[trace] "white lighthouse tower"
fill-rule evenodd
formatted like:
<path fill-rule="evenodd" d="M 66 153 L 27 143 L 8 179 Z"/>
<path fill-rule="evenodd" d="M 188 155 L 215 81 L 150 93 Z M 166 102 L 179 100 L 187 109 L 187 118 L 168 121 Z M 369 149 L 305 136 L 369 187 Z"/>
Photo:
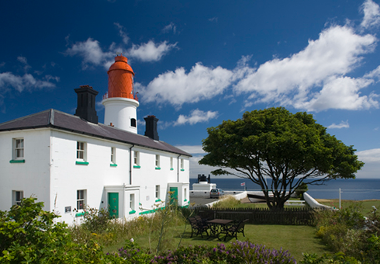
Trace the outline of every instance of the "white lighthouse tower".
<path fill-rule="evenodd" d="M 134 93 L 133 86 L 133 80 L 134 72 L 127 62 L 127 58 L 121 55 L 115 57 L 115 63 L 111 65 L 108 71 L 108 92 L 104 97 L 102 103 L 105 107 L 105 113 L 104 124 L 108 125 L 112 125 L 117 128 L 125 130 L 130 132 L 137 133 L 137 112 L 136 110 L 139 105 L 137 97 Z"/>

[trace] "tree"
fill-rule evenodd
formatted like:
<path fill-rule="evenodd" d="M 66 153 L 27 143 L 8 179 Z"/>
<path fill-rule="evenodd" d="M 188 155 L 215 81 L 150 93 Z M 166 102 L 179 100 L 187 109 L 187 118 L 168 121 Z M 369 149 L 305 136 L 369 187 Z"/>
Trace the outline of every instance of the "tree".
<path fill-rule="evenodd" d="M 330 134 L 326 133 L 326 128 L 316 122 L 311 114 L 304 112 L 292 113 L 281 107 L 243 113 L 243 118 L 235 121 L 228 120 L 216 127 L 207 128 L 208 137 L 203 140 L 203 150 L 207 153 L 198 163 L 218 167 L 220 168 L 211 172 L 215 175 L 231 175 L 250 180 L 262 188 L 269 208 L 273 209 L 278 208 L 282 209 L 284 204 L 299 185 L 303 183 L 312 184 L 321 184 L 328 180 L 339 178 L 355 178 L 354 174 L 365 164 L 358 160 L 353 146 L 347 146 Z M 269 177 L 272 181 L 268 187 L 265 177 Z M 273 200 L 268 199 L 270 191 L 273 195 Z"/>

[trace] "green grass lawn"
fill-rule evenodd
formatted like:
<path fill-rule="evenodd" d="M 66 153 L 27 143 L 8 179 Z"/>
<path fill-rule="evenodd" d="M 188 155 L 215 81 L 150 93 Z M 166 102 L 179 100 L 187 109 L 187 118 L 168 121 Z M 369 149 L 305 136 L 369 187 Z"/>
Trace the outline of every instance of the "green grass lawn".
<path fill-rule="evenodd" d="M 296 226 L 274 225 L 245 225 L 245 238 L 242 234 L 238 234 L 238 240 L 244 241 L 248 240 L 255 244 L 262 244 L 269 248 L 279 249 L 282 248 L 289 251 L 292 256 L 298 261 L 302 259 L 302 253 L 316 253 L 321 256 L 324 253 L 329 253 L 325 247 L 321 244 L 320 239 L 315 237 L 315 228 L 308 226 Z M 224 234 L 221 242 L 216 238 L 211 238 L 207 239 L 206 237 L 202 238 L 199 235 L 190 239 L 191 229 L 190 225 L 186 225 L 186 231 L 184 232 L 184 225 L 170 228 L 168 230 L 163 238 L 163 244 L 166 249 L 176 249 L 181 239 L 181 245 L 185 246 L 194 245 L 192 246 L 205 244 L 210 245 L 216 245 L 219 243 L 227 244 L 235 241 L 235 238 L 228 238 L 226 242 L 224 242 Z M 152 236 L 146 235 L 134 237 L 134 241 L 143 248 L 151 249 L 151 251 L 155 251 L 157 245 L 158 237 L 157 231 L 150 235 Z M 124 245 L 122 244 L 105 248 L 105 252 L 114 252 Z M 182 241 L 181 238 L 182 233 L 183 234 Z"/>
<path fill-rule="evenodd" d="M 358 204 L 362 206 L 362 211 L 361 209 L 362 214 L 366 215 L 371 212 L 372 212 L 373 208 L 372 206 L 375 206 L 378 210 L 379 213 L 380 211 L 380 200 L 364 200 L 360 201 L 350 200 L 341 200 L 342 209 L 343 208 L 345 208 L 351 205 Z M 331 200 L 323 199 L 316 199 L 319 203 L 333 207 L 338 208 L 339 206 L 339 199 L 329 199 Z"/>

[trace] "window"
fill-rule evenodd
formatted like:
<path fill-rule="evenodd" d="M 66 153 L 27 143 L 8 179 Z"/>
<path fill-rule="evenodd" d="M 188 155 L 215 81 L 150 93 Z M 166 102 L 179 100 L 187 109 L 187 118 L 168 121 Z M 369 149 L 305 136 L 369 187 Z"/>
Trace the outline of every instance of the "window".
<path fill-rule="evenodd" d="M 135 118 L 131 118 L 131 127 L 136 127 L 136 119 Z"/>
<path fill-rule="evenodd" d="M 140 153 L 138 151 L 134 151 L 134 161 L 133 159 L 134 168 L 140 168 Z"/>
<path fill-rule="evenodd" d="M 181 171 L 184 171 L 184 161 L 185 160 L 181 159 L 181 165 L 180 163 L 181 169 Z"/>
<path fill-rule="evenodd" d="M 160 169 L 160 155 L 155 155 L 155 165 L 156 169 Z"/>
<path fill-rule="evenodd" d="M 158 201 L 160 198 L 160 185 L 156 185 L 156 191 L 155 196 Z"/>
<path fill-rule="evenodd" d="M 81 210 L 85 209 L 86 203 L 86 190 L 77 190 L 77 210 Z"/>
<path fill-rule="evenodd" d="M 184 188 L 184 199 L 185 197 L 184 201 L 187 201 L 187 190 L 188 189 Z"/>
<path fill-rule="evenodd" d="M 13 159 L 16 160 L 20 160 L 24 159 L 24 140 L 23 138 L 19 138 L 17 139 L 13 139 L 14 148 Z"/>
<path fill-rule="evenodd" d="M 116 148 L 112 147 L 111 148 L 111 163 L 116 164 Z"/>
<path fill-rule="evenodd" d="M 21 205 L 21 200 L 24 198 L 23 191 L 12 191 L 12 205 Z"/>
<path fill-rule="evenodd" d="M 170 169 L 173 170 L 173 157 L 170 157 Z"/>
<path fill-rule="evenodd" d="M 134 194 L 130 194 L 130 208 L 131 210 L 135 210 L 135 205 L 134 196 L 135 198 Z"/>
<path fill-rule="evenodd" d="M 86 143 L 84 142 L 79 142 L 78 140 L 77 145 L 77 158 L 78 160 L 82 160 L 85 161 L 86 159 Z"/>

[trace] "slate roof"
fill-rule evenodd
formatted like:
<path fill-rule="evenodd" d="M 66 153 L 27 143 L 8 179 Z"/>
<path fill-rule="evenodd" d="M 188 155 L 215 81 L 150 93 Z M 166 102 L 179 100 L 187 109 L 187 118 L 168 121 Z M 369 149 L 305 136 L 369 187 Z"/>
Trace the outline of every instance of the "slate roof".
<path fill-rule="evenodd" d="M 8 131 L 49 127 L 61 130 L 69 131 L 77 133 L 110 140 L 149 148 L 173 153 L 191 157 L 190 154 L 162 141 L 156 141 L 146 136 L 133 133 L 102 124 L 98 123 L 98 124 L 91 123 L 76 116 L 52 109 L 40 112 L 0 124 L 0 131 Z"/>

